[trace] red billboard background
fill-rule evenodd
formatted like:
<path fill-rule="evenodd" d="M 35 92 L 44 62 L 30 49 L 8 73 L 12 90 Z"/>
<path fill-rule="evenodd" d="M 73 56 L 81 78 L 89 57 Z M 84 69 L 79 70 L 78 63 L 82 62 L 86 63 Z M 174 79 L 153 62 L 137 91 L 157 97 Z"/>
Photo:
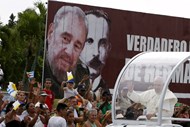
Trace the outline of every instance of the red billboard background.
<path fill-rule="evenodd" d="M 111 29 L 109 38 L 111 45 L 111 50 L 107 59 L 106 64 L 103 70 L 102 75 L 104 79 L 110 88 L 114 88 L 114 85 L 118 75 L 125 63 L 125 58 L 131 58 L 137 54 L 143 51 L 159 51 L 160 47 L 159 49 L 155 44 L 153 49 L 147 48 L 149 39 L 153 39 L 153 42 L 157 41 L 158 43 L 162 43 L 161 40 L 165 40 L 163 44 L 167 43 L 169 44 L 164 46 L 170 46 L 170 48 L 165 48 L 166 51 L 189 51 L 190 31 L 190 20 L 188 19 L 176 17 L 172 17 L 160 15 L 155 15 L 151 14 L 127 11 L 123 10 L 119 10 L 108 8 L 96 7 L 94 6 L 84 5 L 54 1 L 49 1 L 48 4 L 47 31 L 49 25 L 52 21 L 57 10 L 64 5 L 76 6 L 80 7 L 83 11 L 87 11 L 96 9 L 102 10 L 107 13 L 109 18 L 111 21 Z M 178 91 L 175 90 L 175 83 L 172 87 L 174 90 L 174 92 L 180 92 L 190 93 L 190 85 L 181 83 L 183 87 L 177 89 Z M 137 38 L 136 42 L 135 42 L 129 46 L 130 41 L 128 40 L 133 38 L 132 36 Z M 185 42 L 186 46 L 182 45 L 181 47 L 181 42 Z M 175 44 L 174 41 L 178 41 Z M 174 44 L 179 46 L 174 46 Z M 147 47 L 142 47 L 146 45 Z"/>

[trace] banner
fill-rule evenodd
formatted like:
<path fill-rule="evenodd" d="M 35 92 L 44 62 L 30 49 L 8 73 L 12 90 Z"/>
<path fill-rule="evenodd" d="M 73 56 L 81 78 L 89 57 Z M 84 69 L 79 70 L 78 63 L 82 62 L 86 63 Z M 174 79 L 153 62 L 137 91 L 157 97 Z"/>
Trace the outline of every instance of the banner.
<path fill-rule="evenodd" d="M 150 51 L 158 52 L 162 51 L 171 52 L 189 52 L 190 48 L 189 42 L 190 40 L 190 20 L 183 18 L 158 15 L 136 12 L 91 6 L 67 3 L 55 1 L 48 1 L 48 8 L 47 25 L 46 34 L 46 50 L 44 74 L 44 78 L 51 77 L 54 84 L 53 89 L 59 97 L 63 97 L 63 92 L 60 88 L 62 81 L 67 81 L 67 77 L 66 72 L 72 71 L 75 81 L 76 86 L 86 75 L 90 76 L 88 80 L 85 80 L 85 84 L 93 83 L 92 89 L 95 93 L 100 87 L 105 88 L 113 89 L 118 75 L 127 60 L 128 60 L 139 53 Z M 186 87 L 185 91 L 182 87 L 177 90 L 181 91 L 190 92 L 190 85 L 186 85 L 190 82 L 189 73 L 186 74 L 188 79 L 180 81 L 181 85 Z M 178 92 L 175 87 L 175 82 L 172 88 L 174 92 Z"/>

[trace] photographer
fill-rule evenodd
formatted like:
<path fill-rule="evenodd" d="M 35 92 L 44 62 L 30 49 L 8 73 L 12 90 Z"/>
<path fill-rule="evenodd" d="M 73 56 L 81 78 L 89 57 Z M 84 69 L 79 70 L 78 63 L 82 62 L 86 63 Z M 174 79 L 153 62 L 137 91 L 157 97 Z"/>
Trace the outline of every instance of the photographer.
<path fill-rule="evenodd" d="M 46 103 L 45 102 L 47 96 L 48 96 L 46 92 L 45 91 L 41 91 L 40 93 L 38 102 L 35 104 L 36 109 L 40 111 L 39 115 L 40 113 L 41 117 L 42 115 L 44 120 L 43 123 L 45 124 L 46 123 L 47 125 L 49 118 L 49 116 L 47 112 L 49 112 L 49 109 Z"/>
<path fill-rule="evenodd" d="M 46 103 L 45 102 L 47 96 L 48 96 L 46 92 L 45 91 L 41 91 L 40 93 L 38 102 L 35 104 L 35 107 L 38 107 L 42 109 L 43 108 L 44 109 L 48 109 L 48 107 Z"/>
<path fill-rule="evenodd" d="M 24 118 L 24 123 L 29 127 L 33 127 L 44 126 L 44 124 L 47 124 L 47 120 L 44 118 L 46 118 L 43 114 L 42 116 L 43 112 L 42 109 L 38 108 L 35 108 L 34 104 L 31 102 L 29 102 L 26 106 L 26 112 L 27 112 L 25 117 Z"/>

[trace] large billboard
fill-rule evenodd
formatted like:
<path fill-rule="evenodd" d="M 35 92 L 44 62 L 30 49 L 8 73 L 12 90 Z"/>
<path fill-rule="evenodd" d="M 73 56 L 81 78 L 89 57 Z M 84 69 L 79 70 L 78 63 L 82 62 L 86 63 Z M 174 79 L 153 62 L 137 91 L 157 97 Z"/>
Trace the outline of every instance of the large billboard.
<path fill-rule="evenodd" d="M 87 84 L 92 83 L 92 90 L 97 91 L 99 87 L 113 89 L 118 75 L 125 63 L 134 56 L 142 52 L 152 51 L 157 52 L 161 51 L 170 52 L 189 52 L 190 48 L 189 42 L 190 40 L 190 20 L 183 18 L 149 14 L 146 13 L 134 12 L 124 10 L 120 10 L 77 4 L 54 1 L 48 1 L 48 8 L 47 25 L 46 34 L 46 51 L 45 60 L 44 77 L 51 77 L 53 80 L 53 89 L 57 96 L 63 97 L 61 86 L 62 81 L 67 81 L 66 71 L 72 71 L 74 76 L 75 82 L 77 84 L 81 81 L 84 75 L 88 75 L 90 79 L 85 82 Z M 189 97 L 190 90 L 189 81 L 190 83 L 189 69 L 185 69 L 188 71 L 183 73 L 183 77 L 177 78 L 175 79 L 180 79 L 176 82 L 183 87 L 176 89 L 175 86 L 175 81 L 174 81 L 171 89 L 177 93 L 185 92 Z M 181 100 L 183 103 L 183 98 Z"/>

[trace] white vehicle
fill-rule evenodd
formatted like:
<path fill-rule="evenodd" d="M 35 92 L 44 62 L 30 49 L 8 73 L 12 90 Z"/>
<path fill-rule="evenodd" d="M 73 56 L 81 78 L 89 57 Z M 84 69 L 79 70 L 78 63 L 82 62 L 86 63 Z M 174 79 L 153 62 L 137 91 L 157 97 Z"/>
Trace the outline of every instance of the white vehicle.
<path fill-rule="evenodd" d="M 115 84 L 112 101 L 112 123 L 106 127 L 181 127 L 183 126 L 174 122 L 177 121 L 190 122 L 190 118 L 181 118 L 173 117 L 174 112 L 176 104 L 180 100 L 175 92 L 170 89 L 175 84 L 175 88 L 179 88 L 180 85 L 176 87 L 177 82 L 180 75 L 186 73 L 185 68 L 189 71 L 189 67 L 190 53 L 188 52 L 147 52 L 145 53 L 141 53 L 132 58 L 123 68 L 120 73 Z M 159 87 L 159 83 L 163 84 L 162 88 L 159 93 L 156 101 L 152 102 L 156 98 L 150 94 L 145 96 L 144 92 L 145 93 L 152 91 L 156 92 L 155 87 Z M 159 78 L 162 79 L 162 82 L 156 82 L 157 77 L 161 77 Z M 150 113 L 155 114 L 150 117 L 146 116 Z M 150 107 L 150 101 L 152 104 Z"/>

